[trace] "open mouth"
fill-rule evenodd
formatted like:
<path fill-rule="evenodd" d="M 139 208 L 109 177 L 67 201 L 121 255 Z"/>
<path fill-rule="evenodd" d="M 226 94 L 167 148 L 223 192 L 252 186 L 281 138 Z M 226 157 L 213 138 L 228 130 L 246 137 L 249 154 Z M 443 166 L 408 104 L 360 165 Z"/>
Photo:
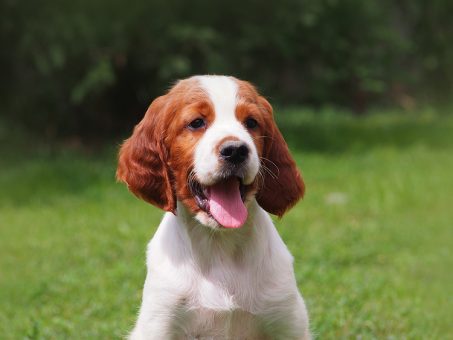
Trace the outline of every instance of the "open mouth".
<path fill-rule="evenodd" d="M 245 223 L 248 214 L 244 202 L 245 201 L 246 187 L 238 177 L 229 177 L 231 178 L 224 179 L 210 186 L 202 186 L 199 182 L 193 181 L 190 182 L 190 188 L 193 195 L 198 206 L 211 217 L 215 219 L 221 226 L 228 228 L 239 228 Z"/>

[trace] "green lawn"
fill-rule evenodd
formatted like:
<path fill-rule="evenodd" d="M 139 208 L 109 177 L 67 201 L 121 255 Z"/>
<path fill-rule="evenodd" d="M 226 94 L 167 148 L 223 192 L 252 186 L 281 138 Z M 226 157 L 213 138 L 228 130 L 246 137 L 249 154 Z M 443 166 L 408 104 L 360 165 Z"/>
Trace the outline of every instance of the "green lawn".
<path fill-rule="evenodd" d="M 313 333 L 320 339 L 452 339 L 452 260 L 451 251 L 453 239 L 453 117 L 426 111 L 415 114 L 392 112 L 357 118 L 344 114 L 333 115 L 326 111 L 315 115 L 305 110 L 286 110 L 278 119 L 303 174 L 307 187 L 306 198 L 281 220 L 275 223 L 294 256 L 296 276 L 310 313 Z M 121 338 L 131 329 L 140 303 L 141 289 L 145 275 L 145 247 L 159 222 L 162 212 L 136 199 L 121 185 L 115 183 L 115 146 L 97 153 L 61 149 L 51 154 L 41 151 L 31 152 L 19 148 L 0 157 L 0 339 L 94 339 Z M 11 149 L 4 139 L 0 150 Z"/>

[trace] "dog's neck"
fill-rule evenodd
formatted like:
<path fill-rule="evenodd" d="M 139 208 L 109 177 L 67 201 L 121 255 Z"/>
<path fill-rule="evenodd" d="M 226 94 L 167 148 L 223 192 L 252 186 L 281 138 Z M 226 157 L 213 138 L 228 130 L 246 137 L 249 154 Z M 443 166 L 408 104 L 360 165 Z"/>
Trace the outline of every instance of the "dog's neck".
<path fill-rule="evenodd" d="M 233 229 L 215 229 L 201 224 L 188 210 L 182 203 L 178 202 L 176 216 L 174 216 L 178 221 L 179 228 L 183 226 L 184 230 L 180 230 L 180 237 L 184 239 L 189 251 L 199 264 L 203 267 L 199 269 L 208 271 L 211 266 L 216 265 L 220 260 L 222 263 L 229 262 L 235 265 L 240 265 L 249 260 L 247 257 L 256 246 L 256 243 L 260 241 L 259 232 L 256 230 L 258 226 L 251 222 L 256 220 L 255 216 L 261 209 L 254 199 L 248 205 L 249 218 L 241 228 Z"/>

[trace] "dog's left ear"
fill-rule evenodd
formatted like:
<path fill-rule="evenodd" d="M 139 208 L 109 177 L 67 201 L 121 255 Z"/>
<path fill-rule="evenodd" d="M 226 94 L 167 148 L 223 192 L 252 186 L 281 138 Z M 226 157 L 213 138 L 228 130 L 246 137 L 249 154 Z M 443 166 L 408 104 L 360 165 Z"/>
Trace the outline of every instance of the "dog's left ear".
<path fill-rule="evenodd" d="M 134 129 L 132 136 L 124 142 L 120 149 L 118 162 L 117 175 L 117 179 L 122 182 L 126 183 L 130 191 L 140 198 L 166 211 L 176 212 L 176 199 L 174 191 L 171 184 L 172 180 L 170 171 L 167 164 L 168 158 L 168 152 L 166 148 L 163 144 L 165 127 L 165 109 L 168 95 L 159 97 L 153 101 L 143 119 Z"/>
<path fill-rule="evenodd" d="M 267 117 L 266 122 L 263 157 L 261 161 L 263 166 L 267 168 L 263 172 L 264 178 L 264 182 L 257 194 L 257 200 L 260 206 L 268 212 L 280 217 L 289 209 L 296 204 L 299 199 L 303 196 L 305 189 L 304 183 L 299 171 L 296 166 L 295 162 L 291 156 L 287 145 L 273 118 L 273 112 L 272 107 L 266 99 L 259 97 L 258 102 L 261 110 L 265 111 Z"/>

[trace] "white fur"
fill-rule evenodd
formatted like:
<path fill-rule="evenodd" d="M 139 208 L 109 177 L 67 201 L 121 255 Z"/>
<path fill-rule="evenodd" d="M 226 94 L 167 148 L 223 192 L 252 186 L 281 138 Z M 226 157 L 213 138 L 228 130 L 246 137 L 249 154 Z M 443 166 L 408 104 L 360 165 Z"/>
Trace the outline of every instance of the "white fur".
<path fill-rule="evenodd" d="M 166 213 L 147 250 L 147 263 L 148 271 L 143 293 L 143 300 L 136 326 L 131 335 L 131 339 L 309 339 L 308 324 L 308 317 L 303 300 L 298 291 L 293 270 L 292 257 L 277 232 L 268 214 L 254 200 L 249 206 L 249 219 L 243 227 L 237 230 L 212 231 L 199 223 L 189 214 L 182 204 L 178 204 L 178 215 Z"/>
<path fill-rule="evenodd" d="M 134 339 L 309 339 L 308 317 L 304 302 L 298 291 L 293 270 L 293 259 L 276 230 L 269 216 L 257 203 L 254 198 L 247 203 L 249 214 L 245 225 L 238 229 L 228 230 L 207 228 L 211 221 L 205 216 L 194 216 L 178 201 L 177 214 L 166 213 L 147 250 L 147 265 L 148 271 L 143 292 L 143 298 L 137 323 L 129 338 Z M 237 121 L 234 113 L 237 94 L 237 85 L 230 77 L 199 77 L 200 84 L 207 92 L 215 107 L 215 121 L 207 130 L 196 148 L 195 157 L 195 169 L 198 180 L 205 185 L 214 183 L 217 175 L 218 161 L 212 147 L 225 136 L 234 136 L 247 144 L 251 151 L 246 170 L 245 183 L 251 183 L 259 171 L 259 161 L 256 149 L 251 137 L 241 123 Z"/>
<path fill-rule="evenodd" d="M 242 123 L 238 121 L 235 115 L 235 111 L 237 100 L 237 85 L 235 81 L 229 77 L 215 76 L 199 76 L 198 79 L 202 87 L 207 93 L 211 101 L 214 105 L 215 113 L 215 119 L 212 125 L 207 130 L 197 145 L 195 153 L 194 169 L 198 180 L 201 184 L 208 185 L 214 184 L 218 178 L 219 159 L 214 147 L 220 141 L 226 137 L 235 137 L 246 144 L 249 148 L 251 152 L 246 167 L 247 170 L 243 180 L 245 185 L 252 183 L 259 170 L 259 159 L 255 145 L 250 135 L 245 128 Z"/>

